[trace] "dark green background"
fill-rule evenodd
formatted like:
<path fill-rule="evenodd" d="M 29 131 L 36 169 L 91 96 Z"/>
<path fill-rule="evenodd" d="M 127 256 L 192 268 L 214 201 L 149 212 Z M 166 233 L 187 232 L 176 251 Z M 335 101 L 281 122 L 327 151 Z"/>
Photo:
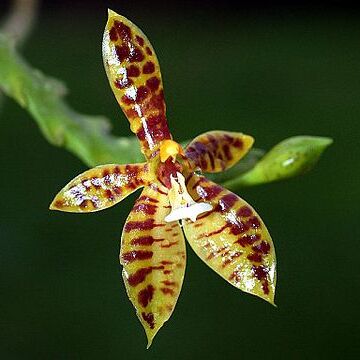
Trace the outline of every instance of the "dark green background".
<path fill-rule="evenodd" d="M 187 2 L 173 2 L 171 6 L 148 2 L 98 1 L 85 6 L 85 2 L 54 3 L 43 6 L 35 30 L 22 52 L 32 64 L 46 73 L 64 80 L 70 90 L 68 100 L 78 111 L 108 115 L 113 120 L 114 130 L 118 135 L 130 135 L 127 121 L 119 110 L 107 83 L 101 57 L 101 40 L 108 6 L 128 17 L 142 28 L 156 48 L 163 74 L 170 126 L 176 139 L 183 140 L 211 129 L 242 131 L 255 137 L 257 146 L 267 149 L 284 138 L 299 134 L 331 136 L 335 141 L 312 173 L 289 181 L 245 189 L 240 194 L 256 208 L 270 229 L 276 248 L 278 263 L 277 308 L 231 287 L 202 263 L 189 247 L 186 276 L 182 292 L 173 316 L 156 337 L 152 347 L 147 352 L 144 332 L 126 295 L 118 262 L 119 241 L 122 227 L 136 195 L 131 196 L 110 210 L 88 215 L 72 215 L 48 211 L 48 205 L 57 191 L 86 167 L 72 155 L 47 143 L 30 117 L 9 99 L 3 105 L 0 116 L 0 344 L 0 359 L 353 359 L 360 355 L 359 317 L 359 169 L 360 17 L 357 9 L 310 7 L 241 7 L 225 2 L 212 7 L 210 1 L 194 8 Z"/>

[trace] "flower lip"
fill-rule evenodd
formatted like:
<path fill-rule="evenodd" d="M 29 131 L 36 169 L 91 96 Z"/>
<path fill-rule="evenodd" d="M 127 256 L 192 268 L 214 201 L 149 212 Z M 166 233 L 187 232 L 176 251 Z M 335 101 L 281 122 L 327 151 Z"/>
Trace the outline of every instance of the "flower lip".
<path fill-rule="evenodd" d="M 205 212 L 212 210 L 212 205 L 208 203 L 202 202 L 196 203 L 190 195 L 187 190 L 184 176 L 180 173 L 178 171 L 175 179 L 173 175 L 170 175 L 171 187 L 169 194 L 169 199 L 171 206 L 171 212 L 163 219 L 167 222 L 170 222 L 182 219 L 191 219 L 194 223 L 198 215 Z"/>
<path fill-rule="evenodd" d="M 164 218 L 165 222 L 170 222 L 183 219 L 189 219 L 193 222 L 195 222 L 197 218 L 197 216 L 201 214 L 202 213 L 207 212 L 212 210 L 212 206 L 208 203 L 203 202 L 197 203 L 194 202 L 193 204 L 189 204 L 185 206 L 174 209 Z"/>

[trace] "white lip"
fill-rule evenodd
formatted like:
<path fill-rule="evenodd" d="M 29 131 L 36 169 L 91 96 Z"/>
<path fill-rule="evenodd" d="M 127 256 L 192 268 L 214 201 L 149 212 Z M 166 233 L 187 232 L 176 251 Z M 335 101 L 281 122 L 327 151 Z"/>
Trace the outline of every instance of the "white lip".
<path fill-rule="evenodd" d="M 189 204 L 189 205 L 177 208 L 172 210 L 169 215 L 168 215 L 164 218 L 165 222 L 172 222 L 178 220 L 185 219 L 189 219 L 194 222 L 196 221 L 197 216 L 201 214 L 202 213 L 212 210 L 212 206 L 208 203 L 200 202 L 202 203 L 196 203 L 194 202 L 193 204 Z"/>

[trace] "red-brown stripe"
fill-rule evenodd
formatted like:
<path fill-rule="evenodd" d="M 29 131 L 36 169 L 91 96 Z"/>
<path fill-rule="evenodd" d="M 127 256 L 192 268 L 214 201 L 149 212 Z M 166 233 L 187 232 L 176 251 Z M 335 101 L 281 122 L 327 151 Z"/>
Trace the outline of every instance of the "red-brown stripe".
<path fill-rule="evenodd" d="M 149 285 L 138 293 L 138 302 L 144 307 L 146 307 L 151 301 L 152 300 L 155 289 L 151 284 Z"/>
<path fill-rule="evenodd" d="M 237 212 L 237 216 L 242 217 L 250 217 L 252 215 L 252 211 L 250 207 L 245 205 L 241 207 Z"/>
<path fill-rule="evenodd" d="M 165 195 L 167 195 L 167 192 L 165 192 L 160 189 L 156 186 L 154 186 L 153 189 L 159 193 Z"/>
<path fill-rule="evenodd" d="M 165 265 L 171 265 L 174 263 L 172 261 L 164 260 L 160 262 L 162 263 L 160 264 Z"/>
<path fill-rule="evenodd" d="M 262 261 L 262 255 L 257 253 L 252 253 L 247 256 L 247 258 L 251 261 L 261 263 Z"/>
<path fill-rule="evenodd" d="M 255 264 L 252 268 L 252 270 L 255 276 L 258 280 L 262 280 L 266 279 L 269 270 L 268 268 L 261 265 L 259 266 L 255 266 Z"/>
<path fill-rule="evenodd" d="M 138 211 L 144 212 L 142 213 L 149 215 L 154 215 L 156 211 L 157 207 L 157 205 L 148 204 L 144 203 L 138 203 L 134 206 L 133 211 L 139 212 Z"/>
<path fill-rule="evenodd" d="M 231 281 L 235 280 L 236 282 L 240 282 L 241 280 L 241 275 L 239 271 L 237 270 L 236 270 L 229 276 L 229 280 Z"/>
<path fill-rule="evenodd" d="M 170 242 L 167 244 L 161 244 L 161 247 L 164 248 L 170 248 L 170 247 L 175 245 L 179 242 L 177 241 L 173 241 L 175 242 Z"/>
<path fill-rule="evenodd" d="M 142 268 L 138 270 L 134 273 L 129 276 L 127 280 L 128 280 L 129 285 L 134 287 L 135 286 L 143 282 L 148 274 L 149 274 L 154 270 L 163 270 L 164 268 L 164 266 L 160 266 L 154 267 L 148 267 Z"/>
<path fill-rule="evenodd" d="M 225 144 L 222 149 L 223 149 L 225 155 L 228 160 L 232 160 L 232 156 L 229 145 Z"/>
<path fill-rule="evenodd" d="M 143 66 L 143 73 L 146 74 L 150 74 L 154 72 L 155 70 L 155 66 L 153 62 L 149 61 Z"/>
<path fill-rule="evenodd" d="M 203 179 L 201 178 L 199 179 L 198 179 L 192 187 L 192 189 L 194 189 L 201 183 Z"/>
<path fill-rule="evenodd" d="M 226 211 L 232 208 L 234 204 L 238 201 L 238 197 L 234 194 L 230 193 L 225 195 L 219 200 L 219 204 L 220 206 L 222 211 Z"/>
<path fill-rule="evenodd" d="M 258 217 L 254 216 L 252 217 L 247 221 L 247 225 L 250 227 L 254 228 L 258 228 L 262 226 L 261 225 L 259 218 L 258 220 Z"/>
<path fill-rule="evenodd" d="M 176 282 L 167 280 L 162 281 L 163 284 L 167 286 L 176 286 L 177 284 Z"/>
<path fill-rule="evenodd" d="M 223 189 L 221 186 L 217 185 L 213 185 L 211 186 L 202 188 L 205 192 L 204 196 L 202 193 L 201 196 L 206 200 L 211 200 L 218 196 L 222 191 Z"/>
<path fill-rule="evenodd" d="M 122 260 L 123 260 L 125 264 L 138 260 L 144 260 L 152 258 L 153 254 L 153 252 L 152 251 L 142 250 L 135 250 L 122 254 Z"/>
<path fill-rule="evenodd" d="M 63 200 L 57 200 L 54 204 L 54 205 L 56 208 L 60 208 L 64 207 L 65 204 Z"/>
<path fill-rule="evenodd" d="M 241 252 L 236 252 L 231 255 L 229 255 L 223 263 L 222 266 L 224 268 L 232 262 L 235 258 L 239 257 L 244 253 L 240 251 Z"/>
<path fill-rule="evenodd" d="M 155 220 L 153 219 L 148 219 L 144 221 L 132 221 L 126 223 L 124 228 L 125 232 L 129 232 L 133 230 L 150 230 L 156 227 L 164 226 L 164 224 L 155 224 Z"/>
<path fill-rule="evenodd" d="M 174 290 L 170 288 L 162 288 L 160 289 L 163 293 L 163 294 L 167 295 L 168 294 L 173 296 L 174 294 Z"/>
<path fill-rule="evenodd" d="M 210 160 L 211 168 L 214 169 L 215 167 L 215 162 L 213 154 L 211 151 L 208 151 L 208 156 Z"/>
<path fill-rule="evenodd" d="M 134 245 L 146 246 L 150 246 L 156 241 L 161 241 L 165 239 L 156 239 L 151 236 L 144 236 L 142 237 L 136 238 L 131 241 L 131 244 Z"/>
<path fill-rule="evenodd" d="M 106 191 L 105 189 L 105 195 L 108 199 L 110 201 L 114 201 L 115 199 L 115 198 L 111 190 L 107 189 Z"/>
<path fill-rule="evenodd" d="M 243 236 L 236 241 L 234 242 L 239 244 L 243 247 L 245 247 L 249 245 L 252 245 L 253 243 L 261 238 L 259 234 L 255 234 L 251 235 L 247 235 Z"/>
<path fill-rule="evenodd" d="M 142 201 L 147 202 L 157 203 L 159 202 L 158 200 L 145 195 L 143 195 L 139 197 L 137 201 L 140 202 Z"/>
<path fill-rule="evenodd" d="M 215 251 L 211 251 L 207 257 L 206 260 L 210 260 L 214 258 L 214 257 L 218 257 L 221 254 L 222 257 L 230 251 L 226 249 L 228 248 L 226 247 L 225 246 L 220 248 Z"/>
<path fill-rule="evenodd" d="M 232 145 L 237 148 L 241 148 L 243 147 L 243 143 L 242 140 L 238 139 L 236 139 Z"/>
<path fill-rule="evenodd" d="M 152 272 L 152 267 L 145 267 L 147 268 L 142 268 L 138 270 L 134 273 L 129 276 L 127 280 L 128 280 L 129 285 L 134 287 L 135 286 L 139 284 L 145 280 L 146 276 Z"/>
<path fill-rule="evenodd" d="M 261 243 L 252 247 L 252 250 L 256 252 L 263 253 L 265 255 L 269 253 L 270 249 L 270 244 L 264 241 L 261 242 Z"/>
<path fill-rule="evenodd" d="M 230 230 L 231 234 L 236 235 L 238 235 L 245 232 L 249 230 L 249 226 L 248 225 L 241 222 L 242 221 L 237 221 L 237 222 L 233 224 L 229 224 L 230 228 Z"/>
<path fill-rule="evenodd" d="M 230 226 L 230 224 L 225 224 L 225 225 L 220 228 L 220 229 L 212 231 L 213 232 L 207 233 L 203 233 L 198 236 L 198 239 L 200 239 L 204 237 L 208 237 L 219 234 L 220 233 L 226 229 L 226 228 Z"/>
<path fill-rule="evenodd" d="M 148 324 L 151 329 L 154 329 L 155 325 L 154 318 L 154 314 L 152 313 L 148 313 L 142 312 L 142 316 L 143 318 Z"/>
<path fill-rule="evenodd" d="M 193 177 L 193 173 L 192 173 L 186 177 L 185 180 L 185 185 L 187 186 L 189 182 L 192 178 Z"/>
<path fill-rule="evenodd" d="M 144 46 L 144 39 L 137 35 L 136 34 L 136 39 L 138 43 L 140 46 Z"/>
<path fill-rule="evenodd" d="M 264 294 L 268 295 L 269 293 L 269 286 L 268 286 L 269 284 L 267 280 L 264 280 L 262 284 L 262 287 Z"/>

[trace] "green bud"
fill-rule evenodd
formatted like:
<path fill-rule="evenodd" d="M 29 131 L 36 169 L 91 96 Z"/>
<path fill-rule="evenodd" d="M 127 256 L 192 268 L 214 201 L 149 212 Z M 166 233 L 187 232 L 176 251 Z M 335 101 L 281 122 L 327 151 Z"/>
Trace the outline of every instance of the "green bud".
<path fill-rule="evenodd" d="M 309 136 L 296 136 L 284 140 L 275 146 L 249 171 L 237 177 L 225 182 L 224 186 L 234 190 L 240 187 L 262 184 L 285 179 L 303 174 L 311 169 L 316 163 L 325 149 L 333 142 L 332 138 Z"/>

